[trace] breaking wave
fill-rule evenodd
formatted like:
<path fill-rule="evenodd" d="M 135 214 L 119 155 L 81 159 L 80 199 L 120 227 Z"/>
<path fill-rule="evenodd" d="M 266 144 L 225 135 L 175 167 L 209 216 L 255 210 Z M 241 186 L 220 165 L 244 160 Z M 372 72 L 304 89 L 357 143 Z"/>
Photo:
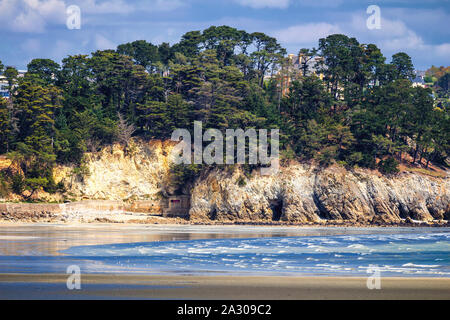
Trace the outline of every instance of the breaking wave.
<path fill-rule="evenodd" d="M 281 237 L 250 239 L 218 239 L 135 243 L 73 247 L 63 252 L 67 255 L 92 261 L 86 265 L 87 272 L 122 272 L 203 274 L 211 272 L 220 273 L 284 275 L 366 275 L 374 265 L 378 267 L 382 275 L 391 276 L 417 276 L 450 277 L 450 233 L 431 233 L 427 234 L 404 233 L 398 234 L 343 235 L 327 236 Z"/>

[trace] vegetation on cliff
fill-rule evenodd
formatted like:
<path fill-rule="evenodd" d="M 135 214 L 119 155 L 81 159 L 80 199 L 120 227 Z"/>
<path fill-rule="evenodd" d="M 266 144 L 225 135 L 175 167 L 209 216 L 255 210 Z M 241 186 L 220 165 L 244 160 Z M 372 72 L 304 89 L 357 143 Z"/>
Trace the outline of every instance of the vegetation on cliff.
<path fill-rule="evenodd" d="M 443 80 L 438 83 L 440 101 L 436 103 L 431 89 L 412 87 L 413 65 L 407 53 L 396 53 L 389 64 L 375 44 L 360 44 L 356 39 L 338 33 L 319 40 L 317 49 L 302 48 L 300 52 L 305 58 L 299 72 L 294 72 L 285 51 L 277 40 L 262 33 L 251 33 L 224 26 L 186 33 L 179 43 L 154 45 L 145 41 L 137 41 L 118 46 L 117 50 L 96 51 L 89 56 L 76 55 L 65 58 L 61 65 L 48 59 L 33 59 L 24 77 L 18 77 L 13 68 L 0 66 L 8 80 L 11 96 L 8 100 L 0 99 L 0 154 L 6 153 L 14 165 L 0 175 L 1 192 L 13 191 L 21 194 L 27 189 L 31 194 L 40 187 L 51 193 L 64 187 L 53 182 L 51 170 L 58 163 L 81 164 L 84 152 L 98 152 L 101 147 L 118 141 L 126 145 L 132 135 L 147 138 L 168 139 L 175 128 L 192 129 L 194 120 L 203 121 L 203 127 L 224 130 L 228 128 L 279 128 L 281 132 L 280 146 L 284 157 L 306 160 L 314 159 L 323 165 L 339 162 L 344 165 L 377 168 L 386 173 L 396 173 L 398 163 L 405 160 L 427 166 L 431 163 L 444 165 L 449 153 L 450 116 L 448 102 L 449 91 Z M 187 173 L 177 167 L 174 173 L 182 180 L 199 169 L 190 167 Z M 283 88 L 286 78 L 290 79 L 288 87 Z"/>

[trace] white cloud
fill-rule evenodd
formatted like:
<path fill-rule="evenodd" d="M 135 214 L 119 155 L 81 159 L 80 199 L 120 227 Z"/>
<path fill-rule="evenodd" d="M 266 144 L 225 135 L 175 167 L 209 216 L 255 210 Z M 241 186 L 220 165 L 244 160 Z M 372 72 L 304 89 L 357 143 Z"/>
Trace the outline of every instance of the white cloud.
<path fill-rule="evenodd" d="M 3 28 L 16 32 L 43 33 L 48 25 L 59 25 L 64 28 L 67 17 L 66 8 L 71 5 L 76 5 L 80 7 L 82 16 L 85 14 L 93 16 L 108 14 L 115 14 L 126 15 L 138 11 L 148 11 L 153 12 L 174 10 L 185 5 L 181 0 L 149 0 L 136 2 L 132 2 L 123 0 L 0 0 L 0 20 Z"/>
<path fill-rule="evenodd" d="M 14 9 L 16 2 L 15 0 L 0 0 L 0 17 L 2 17 L 3 18 L 8 16 L 9 15 L 13 14 Z"/>
<path fill-rule="evenodd" d="M 332 7 L 332 8 L 340 6 L 343 2 L 343 0 L 296 0 L 298 1 L 296 2 L 305 7 L 325 7 L 329 8 Z"/>
<path fill-rule="evenodd" d="M 450 56 L 450 43 L 444 42 L 436 44 L 428 43 L 418 34 L 413 30 L 407 26 L 404 20 L 386 18 L 387 14 L 382 14 L 381 29 L 377 30 L 369 30 L 363 26 L 366 22 L 359 15 L 355 14 L 352 19 L 351 27 L 346 30 L 346 34 L 350 34 L 356 37 L 360 42 L 367 43 L 375 43 L 382 51 L 387 58 L 389 63 L 391 55 L 398 52 L 405 52 L 413 57 L 413 63 L 423 67 L 427 65 L 436 64 L 436 61 L 442 61 Z"/>
<path fill-rule="evenodd" d="M 270 8 L 276 8 L 285 9 L 289 7 L 294 4 L 297 4 L 304 7 L 336 7 L 342 4 L 343 0 L 235 0 L 233 1 L 243 6 L 247 6 L 255 9 Z"/>
<path fill-rule="evenodd" d="M 322 22 L 323 23 L 312 23 L 292 26 L 282 30 L 277 31 L 274 35 L 280 42 L 288 44 L 317 44 L 319 38 L 323 38 L 331 34 L 340 33 L 342 32 L 340 27 L 336 25 L 331 24 Z"/>
<path fill-rule="evenodd" d="M 96 34 L 95 39 L 95 45 L 96 49 L 100 50 L 115 49 L 117 45 L 105 37 L 100 34 Z"/>
<path fill-rule="evenodd" d="M 9 27 L 15 31 L 20 32 L 26 32 L 39 33 L 45 31 L 45 20 L 40 16 L 34 12 L 25 12 L 23 13 L 19 13 L 13 20 L 9 22 Z"/>
<path fill-rule="evenodd" d="M 128 14 L 139 11 L 153 12 L 170 11 L 177 9 L 185 5 L 185 3 L 181 0 L 151 0 L 137 1 L 115 0 L 72 0 L 73 4 L 80 6 L 82 13 L 93 14 L 91 15 L 102 14 Z"/>
<path fill-rule="evenodd" d="M 43 32 L 48 23 L 64 23 L 65 19 L 65 4 L 63 0 L 0 0 L 0 18 L 3 26 L 13 31 L 20 32 L 25 32 L 36 33 Z"/>
<path fill-rule="evenodd" d="M 366 17 L 359 14 L 353 14 L 350 24 L 343 26 L 347 34 L 349 34 L 367 42 L 369 41 L 382 44 L 389 50 L 396 50 L 412 48 L 417 49 L 424 45 L 423 39 L 412 30 L 408 28 L 404 22 L 400 20 L 389 19 L 382 16 L 380 29 L 369 30 L 366 25 Z"/>
<path fill-rule="evenodd" d="M 283 9 L 288 8 L 291 2 L 290 0 L 233 0 L 242 6 L 246 6 L 257 9 L 266 8 L 279 8 Z"/>
<path fill-rule="evenodd" d="M 439 55 L 446 58 L 450 57 L 450 43 L 446 43 L 439 45 L 435 46 L 438 55 Z"/>
<path fill-rule="evenodd" d="M 421 36 L 407 26 L 403 21 L 391 19 L 382 16 L 381 25 L 381 29 L 377 30 L 369 30 L 366 26 L 366 20 L 358 14 L 353 14 L 352 21 L 345 30 L 345 33 L 356 37 L 360 42 L 367 43 L 375 43 L 385 52 L 389 52 L 389 54 L 402 51 L 414 53 L 422 55 L 429 55 L 445 53 L 450 45 L 445 43 L 437 45 L 427 44 Z"/>
<path fill-rule="evenodd" d="M 44 1 L 36 0 L 23 0 L 28 6 L 29 8 L 34 10 L 38 14 L 43 17 L 47 19 L 51 19 L 57 22 L 65 21 L 65 17 L 64 13 L 66 8 L 64 1 L 60 0 L 42 0 Z"/>
<path fill-rule="evenodd" d="M 96 0 L 79 0 L 74 3 L 80 7 L 82 13 L 95 14 L 127 14 L 133 12 L 136 8 L 132 5 L 128 4 L 122 0 L 110 0 L 101 2 Z"/>
<path fill-rule="evenodd" d="M 149 6 L 147 1 L 146 1 L 144 6 L 147 11 L 171 11 L 177 9 L 186 5 L 186 3 L 180 0 L 155 0 L 153 4 Z"/>
<path fill-rule="evenodd" d="M 368 30 L 366 23 L 367 15 L 363 12 L 352 13 L 346 21 L 339 21 L 332 24 L 325 22 L 311 23 L 296 25 L 271 33 L 284 45 L 295 51 L 302 47 L 317 47 L 319 39 L 325 37 L 330 34 L 341 33 L 355 38 L 361 43 L 374 43 L 379 47 L 389 62 L 392 54 L 399 52 L 405 52 L 414 57 L 413 62 L 419 64 L 419 67 L 434 64 L 438 61 L 442 61 L 450 56 L 450 43 L 445 41 L 438 43 L 430 43 L 426 41 L 416 32 L 412 29 L 408 27 L 406 23 L 393 15 L 391 16 L 386 12 L 382 12 L 381 29 Z M 447 40 L 444 36 L 443 40 Z"/>
<path fill-rule="evenodd" d="M 395 17 L 399 20 L 404 21 L 407 25 L 412 26 L 417 30 L 425 30 L 430 33 L 436 35 L 450 35 L 450 28 L 446 27 L 450 19 L 450 12 L 446 11 L 441 8 L 428 9 L 422 8 L 390 8 L 388 9 L 382 9 L 382 15 L 386 15 L 392 18 Z"/>

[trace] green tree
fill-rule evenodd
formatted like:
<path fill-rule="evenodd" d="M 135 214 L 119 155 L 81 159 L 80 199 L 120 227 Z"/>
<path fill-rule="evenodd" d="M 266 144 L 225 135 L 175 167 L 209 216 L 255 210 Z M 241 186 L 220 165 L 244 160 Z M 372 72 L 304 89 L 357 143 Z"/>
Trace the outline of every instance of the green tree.
<path fill-rule="evenodd" d="M 169 60 L 173 58 L 173 51 L 172 51 L 169 43 L 163 42 L 158 47 L 159 60 L 162 64 L 166 66 L 169 64 Z"/>
<path fill-rule="evenodd" d="M 98 51 L 92 54 L 92 58 L 89 60 L 88 65 L 92 71 L 95 82 L 94 88 L 100 99 L 105 116 L 115 121 L 117 116 L 117 112 L 124 114 L 134 114 L 137 103 L 144 101 L 145 95 L 145 91 L 149 86 L 148 75 L 143 67 L 134 64 L 130 57 L 119 54 L 111 50 L 105 51 Z"/>
<path fill-rule="evenodd" d="M 58 86 L 63 89 L 64 99 L 64 115 L 71 123 L 74 119 L 73 118 L 76 112 L 81 112 L 87 108 L 91 107 L 94 103 L 99 102 L 95 94 L 92 81 L 90 80 L 93 76 L 89 64 L 89 58 L 85 55 L 78 55 L 74 56 L 70 56 L 62 60 L 62 66 L 59 79 Z"/>
<path fill-rule="evenodd" d="M 391 64 L 395 67 L 396 73 L 396 78 L 399 79 L 405 79 L 412 80 L 414 76 L 414 67 L 411 59 L 409 55 L 403 52 L 400 52 L 393 55 Z"/>
<path fill-rule="evenodd" d="M 217 54 L 217 58 L 221 65 L 226 66 L 232 64 L 234 55 L 236 50 L 238 46 L 242 44 L 242 39 L 245 33 L 244 31 L 240 31 L 234 28 L 227 26 L 222 26 L 218 27 L 213 26 L 203 31 L 202 38 L 203 48 L 207 50 L 215 50 Z"/>
<path fill-rule="evenodd" d="M 257 32 L 250 34 L 252 41 L 252 45 L 256 48 L 250 55 L 256 73 L 257 81 L 262 88 L 264 83 L 264 78 L 270 70 L 274 71 L 281 63 L 287 51 L 278 43 L 276 39 L 269 36 L 263 33 Z"/>
<path fill-rule="evenodd" d="M 189 57 L 194 57 L 198 55 L 200 51 L 201 50 L 200 45 L 203 39 L 201 31 L 190 31 L 183 35 L 181 41 L 173 46 L 172 47 L 172 51 L 182 53 L 184 56 Z"/>
<path fill-rule="evenodd" d="M 34 59 L 28 64 L 27 69 L 29 73 L 34 74 L 38 76 L 36 79 L 40 82 L 46 85 L 51 84 L 55 84 L 58 76 L 60 67 L 59 64 L 49 59 Z"/>
<path fill-rule="evenodd" d="M 25 190 L 31 191 L 30 198 L 39 187 L 45 189 L 54 187 L 54 182 L 52 176 L 52 169 L 56 160 L 55 147 L 56 132 L 55 123 L 55 114 L 56 110 L 62 107 L 62 94 L 61 90 L 54 86 L 44 87 L 36 82 L 32 76 L 28 76 L 21 80 L 14 98 L 14 102 L 18 109 L 19 127 L 18 139 L 16 149 L 12 154 L 11 158 L 15 160 L 22 170 L 24 176 Z"/>
<path fill-rule="evenodd" d="M 310 67 L 310 63 L 316 56 L 318 52 L 318 50 L 314 48 L 310 49 L 306 48 L 302 48 L 299 52 L 300 62 L 301 66 L 301 70 L 303 77 L 307 76 Z"/>
<path fill-rule="evenodd" d="M 448 73 L 447 73 L 440 78 L 439 79 L 437 83 L 438 86 L 448 94 L 450 86 L 450 72 Z"/>
<path fill-rule="evenodd" d="M 343 97 L 344 93 L 356 83 L 358 83 L 358 74 L 360 71 L 361 65 L 361 61 L 363 57 L 363 49 L 355 38 L 350 38 L 341 34 L 335 34 L 319 40 L 319 45 L 320 55 L 322 58 L 320 71 L 324 74 L 327 88 L 331 93 L 334 98 L 339 99 Z"/>
<path fill-rule="evenodd" d="M 4 98 L 0 98 L 0 155 L 9 151 L 8 144 L 9 144 L 10 132 L 9 111 L 7 107 L 7 102 Z"/>
<path fill-rule="evenodd" d="M 154 72 L 156 63 L 160 61 L 160 59 L 158 51 L 158 47 L 144 40 L 139 40 L 133 42 L 120 45 L 116 48 L 118 53 L 132 57 L 135 63 L 143 67 L 150 72 Z"/>
<path fill-rule="evenodd" d="M 18 72 L 16 68 L 9 66 L 7 67 L 6 67 L 3 74 L 5 77 L 8 83 L 8 89 L 10 97 L 11 98 L 13 93 L 13 89 L 17 82 L 17 80 Z"/>

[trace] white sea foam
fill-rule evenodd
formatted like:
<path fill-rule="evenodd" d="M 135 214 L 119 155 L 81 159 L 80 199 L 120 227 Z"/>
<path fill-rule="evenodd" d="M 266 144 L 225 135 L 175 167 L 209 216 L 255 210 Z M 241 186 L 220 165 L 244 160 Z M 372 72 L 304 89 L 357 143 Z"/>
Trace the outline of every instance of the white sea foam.
<path fill-rule="evenodd" d="M 311 258 L 313 257 L 309 257 L 305 260 L 310 261 L 321 261 L 319 259 Z"/>
<path fill-rule="evenodd" d="M 407 263 L 402 265 L 404 267 L 410 267 L 427 268 L 437 268 L 441 266 L 439 265 L 420 265 L 411 263 Z"/>
<path fill-rule="evenodd" d="M 413 233 L 409 234 L 391 234 L 335 236 L 241 239 L 221 239 L 201 240 L 162 242 L 143 244 L 110 245 L 73 248 L 67 251 L 71 256 L 114 257 L 120 260 L 122 256 L 128 258 L 120 261 L 120 266 L 147 269 L 182 270 L 211 270 L 232 272 L 234 270 L 243 270 L 250 272 L 280 272 L 284 270 L 299 273 L 363 274 L 369 265 L 384 263 L 380 268 L 383 273 L 401 275 L 447 276 L 450 271 L 450 245 L 447 233 L 430 233 L 420 237 Z M 312 266 L 311 262 L 321 262 Z"/>
<path fill-rule="evenodd" d="M 358 249 L 368 250 L 368 249 L 365 245 L 359 244 L 353 244 L 348 246 L 347 247 L 347 248 L 351 248 Z"/>

